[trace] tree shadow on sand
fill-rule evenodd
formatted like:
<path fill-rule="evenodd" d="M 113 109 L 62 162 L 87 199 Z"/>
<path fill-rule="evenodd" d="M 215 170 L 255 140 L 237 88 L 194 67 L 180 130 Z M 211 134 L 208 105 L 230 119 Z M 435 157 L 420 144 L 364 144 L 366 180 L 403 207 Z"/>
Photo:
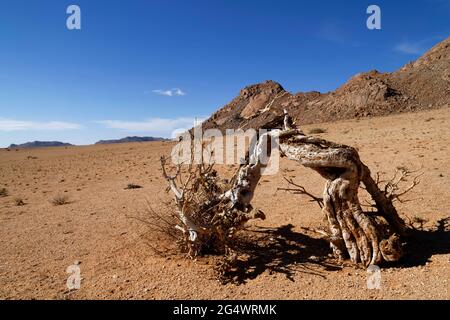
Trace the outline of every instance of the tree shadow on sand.
<path fill-rule="evenodd" d="M 241 284 L 266 272 L 270 274 L 280 273 L 285 275 L 287 279 L 294 281 L 294 274 L 299 272 L 326 278 L 326 271 L 337 271 L 342 269 L 344 265 L 329 257 L 331 251 L 326 240 L 314 238 L 299 232 L 294 231 L 292 223 L 275 228 L 254 227 L 246 231 L 244 236 L 239 239 L 236 249 L 240 257 L 234 265 L 233 269 L 228 271 L 224 282 L 233 282 L 237 284 Z M 425 265 L 433 255 L 450 254 L 450 232 L 449 227 L 450 217 L 438 221 L 436 228 L 429 230 L 423 230 L 411 229 L 404 249 L 405 255 L 399 262 L 386 264 L 385 267 L 402 267 L 407 268 Z"/>
<path fill-rule="evenodd" d="M 450 217 L 439 219 L 435 228 L 428 230 L 411 229 L 408 237 L 406 240 L 407 242 L 404 248 L 405 252 L 405 255 L 396 266 L 405 267 L 411 267 L 422 266 L 429 262 L 431 257 L 434 255 L 446 254 L 450 254 Z"/>
<path fill-rule="evenodd" d="M 239 242 L 236 249 L 241 257 L 234 265 L 234 268 L 227 273 L 227 280 L 239 284 L 244 283 L 248 280 L 253 279 L 265 272 L 269 274 L 281 273 L 285 275 L 289 280 L 294 281 L 293 275 L 298 272 L 306 273 L 320 277 L 325 278 L 324 271 L 333 271 L 342 269 L 341 265 L 337 265 L 327 261 L 330 251 L 329 244 L 326 240 L 312 238 L 306 235 L 293 230 L 294 226 L 290 224 L 274 228 L 254 227 L 246 230 L 246 235 L 240 238 Z"/>

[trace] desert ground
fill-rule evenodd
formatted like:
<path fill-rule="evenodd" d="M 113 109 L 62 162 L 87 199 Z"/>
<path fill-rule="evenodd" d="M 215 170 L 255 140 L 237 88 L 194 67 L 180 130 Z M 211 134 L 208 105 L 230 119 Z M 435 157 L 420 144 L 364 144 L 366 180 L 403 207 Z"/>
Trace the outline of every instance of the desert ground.
<path fill-rule="evenodd" d="M 212 266 L 215 258 L 208 256 L 192 260 L 172 252 L 156 253 L 148 244 L 167 250 L 159 238 L 150 232 L 148 226 L 135 218 L 146 214 L 146 200 L 156 210 L 164 211 L 164 202 L 172 197 L 165 192 L 166 182 L 161 175 L 159 156 L 169 154 L 175 142 L 158 142 L 34 149 L 0 150 L 0 187 L 8 189 L 8 195 L 0 198 L 0 299 L 450 299 L 450 230 L 442 221 L 450 216 L 450 107 L 431 111 L 304 126 L 304 131 L 319 127 L 327 130 L 320 137 L 357 147 L 363 160 L 374 173 L 378 171 L 385 177 L 390 177 L 398 166 L 422 172 L 420 184 L 407 194 L 403 203 L 395 203 L 400 214 L 407 220 L 422 219 L 426 221 L 414 238 L 408 240 L 407 254 L 402 261 L 381 269 L 381 288 L 369 290 L 366 285 L 367 274 L 365 269 L 347 263 L 341 264 L 327 256 L 330 252 L 326 242 L 304 228 L 314 228 L 323 224 L 323 216 L 318 206 L 306 197 L 276 190 L 287 185 L 282 176 L 291 177 L 316 195 L 321 195 L 325 181 L 316 172 L 282 158 L 280 173 L 262 178 L 253 203 L 265 212 L 267 219 L 250 221 L 247 234 L 257 234 L 265 239 L 261 244 L 255 243 L 255 258 L 247 263 L 237 280 L 223 285 L 217 280 Z M 79 262 L 82 277 L 80 290 L 68 291 L 66 267 Z M 66 195 L 70 203 L 56 206 L 50 202 L 58 194 Z M 231 175 L 237 167 L 218 166 L 219 173 Z M 140 184 L 141 189 L 125 189 L 128 183 Z M 16 199 L 21 198 L 25 204 L 17 206 Z"/>

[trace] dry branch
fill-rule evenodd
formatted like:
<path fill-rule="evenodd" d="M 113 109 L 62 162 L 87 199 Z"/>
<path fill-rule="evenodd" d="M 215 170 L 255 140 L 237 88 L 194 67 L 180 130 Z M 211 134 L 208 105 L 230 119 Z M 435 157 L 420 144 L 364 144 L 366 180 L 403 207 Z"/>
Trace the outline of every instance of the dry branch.
<path fill-rule="evenodd" d="M 291 194 L 296 194 L 305 195 L 311 198 L 310 202 L 316 202 L 322 210 L 323 206 L 323 198 L 321 197 L 314 196 L 314 195 L 307 191 L 305 187 L 296 183 L 291 179 L 284 177 L 283 178 L 284 180 L 288 182 L 288 183 L 291 187 L 286 188 L 282 188 L 282 187 L 277 188 L 277 191 L 287 191 L 293 193 Z"/>

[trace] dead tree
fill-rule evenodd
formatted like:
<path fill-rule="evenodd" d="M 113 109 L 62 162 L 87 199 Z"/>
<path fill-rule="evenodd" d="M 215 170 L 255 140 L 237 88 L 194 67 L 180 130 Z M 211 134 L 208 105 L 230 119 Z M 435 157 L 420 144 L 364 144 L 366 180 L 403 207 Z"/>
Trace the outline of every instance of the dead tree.
<path fill-rule="evenodd" d="M 323 209 L 328 221 L 329 231 L 326 237 L 335 256 L 342 260 L 349 257 L 353 263 L 361 263 L 366 266 L 373 264 L 379 264 L 385 261 L 397 261 L 402 254 L 400 237 L 405 233 L 406 227 L 392 203 L 393 199 L 380 189 L 371 176 L 369 168 L 360 160 L 358 152 L 352 147 L 305 135 L 301 130 L 292 128 L 292 123 L 285 112 L 284 129 L 274 130 L 260 136 L 255 148 L 249 152 L 246 163 L 242 165 L 230 183 L 221 185 L 214 171 L 202 165 L 196 167 L 189 165 L 187 181 L 183 182 L 179 179 L 180 166 L 173 177 L 168 175 L 165 168 L 165 160 L 161 161 L 164 176 L 168 182 L 175 198 L 179 223 L 175 227 L 181 231 L 189 245 L 191 254 L 197 254 L 202 246 L 211 242 L 218 243 L 224 253 L 228 250 L 234 235 L 249 219 L 264 218 L 264 214 L 259 210 L 252 207 L 251 201 L 261 176 L 261 171 L 265 165 L 260 161 L 262 152 L 278 147 L 282 155 L 318 172 L 326 181 L 323 197 Z M 363 184 L 375 203 L 377 214 L 369 215 L 362 210 L 358 196 L 359 184 Z M 273 136 L 278 138 L 278 146 L 269 145 Z"/>
<path fill-rule="evenodd" d="M 361 262 L 363 265 L 378 264 L 384 261 L 396 261 L 402 256 L 400 237 L 406 232 L 406 227 L 389 198 L 380 190 L 370 174 L 370 170 L 360 159 L 357 151 L 352 147 L 304 135 L 301 131 L 295 129 L 279 132 L 279 144 L 282 154 L 288 158 L 316 171 L 327 180 L 323 196 L 324 205 L 323 209 L 329 225 L 329 232 L 328 239 L 334 255 L 340 259 L 350 258 L 352 262 L 357 263 Z M 375 202 L 379 216 L 366 214 L 361 207 L 358 196 L 358 190 L 361 182 Z"/>

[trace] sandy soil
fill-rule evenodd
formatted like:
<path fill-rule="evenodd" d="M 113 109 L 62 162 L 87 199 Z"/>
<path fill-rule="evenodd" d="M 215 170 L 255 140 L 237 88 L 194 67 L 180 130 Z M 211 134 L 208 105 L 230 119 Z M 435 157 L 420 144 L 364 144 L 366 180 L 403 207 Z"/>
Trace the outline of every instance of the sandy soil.
<path fill-rule="evenodd" d="M 254 203 L 267 214 L 267 220 L 250 222 L 250 233 L 262 235 L 268 239 L 247 267 L 239 285 L 231 283 L 222 286 L 216 279 L 212 267 L 213 258 L 207 257 L 194 261 L 175 256 L 166 258 L 156 255 L 148 246 L 148 227 L 132 218 L 145 213 L 146 198 L 156 210 L 161 209 L 170 195 L 164 192 L 165 186 L 158 164 L 159 156 L 170 152 L 173 143 L 163 142 L 24 150 L 0 150 L 0 186 L 8 189 L 9 195 L 0 199 L 0 298 L 7 299 L 218 299 L 450 299 L 450 234 L 448 229 L 432 232 L 438 221 L 450 217 L 450 190 L 448 186 L 450 174 L 450 108 L 426 112 L 310 126 L 306 130 L 317 126 L 328 130 L 322 137 L 358 147 L 363 160 L 374 172 L 380 171 L 390 176 L 399 165 L 422 170 L 421 182 L 407 197 L 413 201 L 396 204 L 400 213 L 411 218 L 418 217 L 429 220 L 408 247 L 413 249 L 401 263 L 382 269 L 381 290 L 369 290 L 366 286 L 366 271 L 349 265 L 339 266 L 331 259 L 319 259 L 329 253 L 327 244 L 300 227 L 319 227 L 323 218 L 319 208 L 306 198 L 276 191 L 277 187 L 286 185 L 281 176 L 293 177 L 315 194 L 321 194 L 325 181 L 312 171 L 282 159 L 280 174 L 262 178 Z M 68 292 L 66 267 L 80 261 L 82 280 L 80 290 Z M 70 204 L 55 206 L 50 201 L 57 194 L 67 194 Z M 141 185 L 141 189 L 125 190 L 126 185 L 131 182 Z M 17 196 L 23 198 L 25 206 L 17 206 L 14 200 Z M 234 168 L 219 168 L 224 173 L 231 173 Z"/>

